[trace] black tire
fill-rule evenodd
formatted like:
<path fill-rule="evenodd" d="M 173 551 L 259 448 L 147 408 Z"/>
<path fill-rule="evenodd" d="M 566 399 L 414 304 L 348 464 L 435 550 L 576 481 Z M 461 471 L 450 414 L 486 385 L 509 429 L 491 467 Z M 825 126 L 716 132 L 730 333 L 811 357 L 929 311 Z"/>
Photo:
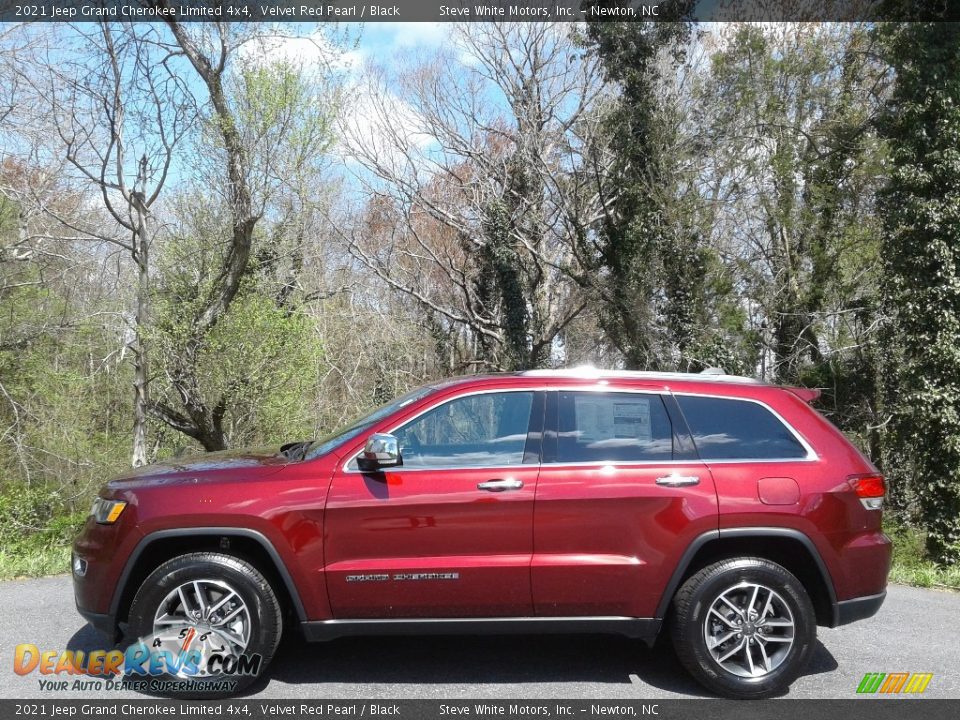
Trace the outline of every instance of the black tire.
<path fill-rule="evenodd" d="M 135 675 L 127 677 L 132 680 L 145 680 L 149 683 L 148 692 L 177 698 L 208 699 L 228 696 L 238 692 L 261 676 L 272 659 L 282 634 L 281 604 L 265 576 L 250 563 L 230 555 L 212 552 L 201 552 L 178 556 L 164 563 L 149 575 L 138 590 L 130 608 L 127 634 L 129 643 L 140 642 L 153 637 L 155 615 L 168 596 L 185 583 L 204 580 L 224 582 L 239 597 L 247 608 L 248 640 L 244 655 L 259 655 L 261 660 L 255 674 L 213 674 L 200 678 L 194 678 L 165 675 L 154 678 L 141 678 Z"/>
<path fill-rule="evenodd" d="M 707 566 L 686 580 L 673 599 L 671 633 L 676 654 L 684 666 L 698 682 L 719 695 L 737 699 L 760 699 L 783 693 L 806 666 L 816 639 L 816 620 L 814 608 L 804 587 L 796 577 L 780 565 L 762 558 L 745 557 L 726 560 Z M 776 607 L 788 607 L 793 621 L 792 640 L 788 650 L 770 650 L 780 656 L 765 662 L 767 650 L 759 648 L 781 648 L 787 644 L 772 642 L 768 635 L 788 637 L 790 628 L 765 627 L 759 631 L 751 621 L 749 627 L 735 624 L 749 622 L 728 610 L 729 620 L 722 620 L 710 609 L 726 591 L 748 595 L 752 590 L 735 590 L 742 583 L 756 584 L 777 593 Z M 718 635 L 742 632 L 730 639 L 727 645 L 717 648 L 717 659 L 710 651 L 707 637 L 711 626 Z M 760 668 L 765 673 L 755 677 L 741 675 L 752 670 L 746 663 L 770 663 L 770 668 Z M 748 641 L 724 666 L 718 662 L 729 650 Z M 708 616 L 712 625 L 707 625 Z"/>

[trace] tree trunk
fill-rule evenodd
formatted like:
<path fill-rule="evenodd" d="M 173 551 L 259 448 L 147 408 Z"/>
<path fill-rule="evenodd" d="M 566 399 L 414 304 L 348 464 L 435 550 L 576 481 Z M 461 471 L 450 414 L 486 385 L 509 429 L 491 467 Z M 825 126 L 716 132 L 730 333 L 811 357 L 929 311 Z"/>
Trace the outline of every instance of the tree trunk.
<path fill-rule="evenodd" d="M 144 204 L 142 194 L 132 193 L 131 206 L 135 213 L 136 221 L 132 242 L 134 250 L 133 258 L 137 266 L 138 276 L 136 307 L 134 322 L 134 339 L 131 345 L 134 361 L 134 418 L 132 464 L 134 468 L 147 464 L 146 432 L 149 405 L 148 382 L 148 362 L 146 350 L 144 346 L 144 330 L 148 319 L 150 302 L 149 249 L 150 242 L 148 222 L 148 211 Z"/>

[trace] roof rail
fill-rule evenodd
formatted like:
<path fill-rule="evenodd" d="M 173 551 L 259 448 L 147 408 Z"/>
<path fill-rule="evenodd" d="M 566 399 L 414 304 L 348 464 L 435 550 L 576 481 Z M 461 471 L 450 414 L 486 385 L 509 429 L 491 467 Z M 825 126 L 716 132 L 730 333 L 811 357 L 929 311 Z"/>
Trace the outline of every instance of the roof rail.
<path fill-rule="evenodd" d="M 588 379 L 593 378 L 610 378 L 667 380 L 674 379 L 694 380 L 704 382 L 734 382 L 739 383 L 762 384 L 759 380 L 742 376 L 728 375 L 719 368 L 711 368 L 699 373 L 663 372 L 599 369 L 589 365 L 584 365 L 565 369 L 539 369 L 522 371 L 518 375 L 534 377 L 554 377 L 558 378 L 571 377 Z"/>

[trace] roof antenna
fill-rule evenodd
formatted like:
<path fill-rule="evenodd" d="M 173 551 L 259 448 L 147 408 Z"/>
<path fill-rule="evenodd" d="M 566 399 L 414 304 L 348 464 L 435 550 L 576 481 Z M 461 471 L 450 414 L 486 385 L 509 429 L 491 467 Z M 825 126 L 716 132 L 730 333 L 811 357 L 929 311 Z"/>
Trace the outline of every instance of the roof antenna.
<path fill-rule="evenodd" d="M 701 371 L 700 374 L 705 375 L 726 375 L 726 373 L 721 367 L 710 366 Z"/>

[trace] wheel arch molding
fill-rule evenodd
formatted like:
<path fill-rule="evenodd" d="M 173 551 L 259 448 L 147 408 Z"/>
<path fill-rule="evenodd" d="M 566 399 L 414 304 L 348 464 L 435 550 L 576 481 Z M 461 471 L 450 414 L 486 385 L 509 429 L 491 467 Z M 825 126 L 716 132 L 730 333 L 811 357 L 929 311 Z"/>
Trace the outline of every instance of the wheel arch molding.
<path fill-rule="evenodd" d="M 795 575 L 804 584 L 817 612 L 818 624 L 835 628 L 839 623 L 839 608 L 832 577 L 815 544 L 805 533 L 792 528 L 770 527 L 741 527 L 706 531 L 695 538 L 687 547 L 680 559 L 664 590 L 656 611 L 656 618 L 666 618 L 673 598 L 683 581 L 702 567 L 716 560 L 737 556 L 753 556 L 766 558 L 783 566 Z M 761 539 L 778 541 L 779 546 L 748 548 L 746 544 L 752 541 Z M 806 556 L 790 557 L 783 552 L 790 544 L 802 546 Z"/>
<path fill-rule="evenodd" d="M 195 527 L 158 530 L 145 535 L 136 545 L 125 564 L 114 591 L 108 614 L 117 624 L 122 618 L 139 587 L 149 574 L 164 561 L 183 552 L 159 552 L 155 557 L 151 555 L 151 550 L 176 546 L 177 542 L 201 536 L 206 539 L 226 539 L 228 544 L 226 548 L 220 545 L 223 552 L 244 557 L 244 553 L 231 552 L 229 545 L 230 540 L 240 540 L 258 549 L 273 567 L 257 568 L 269 576 L 273 575 L 283 586 L 275 589 L 284 593 L 300 623 L 306 620 L 306 613 L 296 585 L 283 560 L 273 544 L 263 533 L 249 528 L 213 526 L 209 527 Z M 210 548 L 183 546 L 183 551 L 192 552 Z M 140 562 L 146 559 L 152 560 L 144 564 Z"/>

